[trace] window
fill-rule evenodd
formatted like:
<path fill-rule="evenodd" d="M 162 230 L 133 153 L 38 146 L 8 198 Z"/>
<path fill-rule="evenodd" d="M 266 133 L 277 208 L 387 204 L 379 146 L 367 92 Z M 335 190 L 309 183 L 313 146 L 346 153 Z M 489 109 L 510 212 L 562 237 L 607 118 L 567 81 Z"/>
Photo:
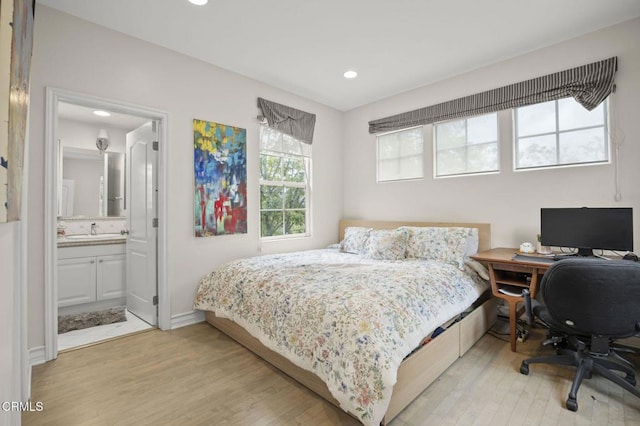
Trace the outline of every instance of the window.
<path fill-rule="evenodd" d="M 459 120 L 445 122 L 434 125 L 435 143 L 435 176 L 439 177 L 478 173 L 493 172 L 498 171 L 498 144 L 497 113 L 483 115 Z"/>
<path fill-rule="evenodd" d="M 588 111 L 572 98 L 565 98 L 515 109 L 514 115 L 515 125 L 515 169 L 521 169 L 592 163 L 608 162 L 609 158 L 607 119 L 606 121 L 607 107 L 606 102 L 602 103 L 592 111 Z"/>
<path fill-rule="evenodd" d="M 309 235 L 308 222 L 310 183 L 311 145 L 304 143 L 277 130 L 264 126 L 260 126 L 260 231 L 261 237 L 280 237 Z"/>
<path fill-rule="evenodd" d="M 423 178 L 423 127 L 416 127 L 414 128 L 383 134 L 377 136 L 377 151 L 378 155 L 377 170 L 377 181 L 381 182 L 414 179 Z"/>

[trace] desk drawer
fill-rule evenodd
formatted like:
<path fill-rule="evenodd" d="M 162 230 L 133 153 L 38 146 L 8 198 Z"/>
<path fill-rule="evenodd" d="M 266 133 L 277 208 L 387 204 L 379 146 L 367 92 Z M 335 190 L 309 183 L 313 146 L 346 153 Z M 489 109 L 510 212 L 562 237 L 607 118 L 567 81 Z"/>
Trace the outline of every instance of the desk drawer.
<path fill-rule="evenodd" d="M 520 265 L 512 263 L 491 263 L 492 267 L 496 270 L 507 271 L 526 273 L 531 274 L 535 268 L 535 267 Z"/>

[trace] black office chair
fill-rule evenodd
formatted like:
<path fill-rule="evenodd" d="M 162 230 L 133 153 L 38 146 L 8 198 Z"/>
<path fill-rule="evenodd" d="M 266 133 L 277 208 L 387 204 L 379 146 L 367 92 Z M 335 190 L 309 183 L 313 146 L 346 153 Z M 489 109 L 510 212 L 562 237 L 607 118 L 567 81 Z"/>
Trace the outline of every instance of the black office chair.
<path fill-rule="evenodd" d="M 560 260 L 550 267 L 544 275 L 539 289 L 543 304 L 533 307 L 533 314 L 550 328 L 551 340 L 556 348 L 557 355 L 531 358 L 523 361 L 520 368 L 522 374 L 529 375 L 529 364 L 540 363 L 578 366 L 577 371 L 565 405 L 570 411 L 578 411 L 577 393 L 583 378 L 590 378 L 593 371 L 640 397 L 640 391 L 636 386 L 634 365 L 613 349 L 613 340 L 634 336 L 640 332 L 640 263 L 625 260 L 581 259 Z"/>

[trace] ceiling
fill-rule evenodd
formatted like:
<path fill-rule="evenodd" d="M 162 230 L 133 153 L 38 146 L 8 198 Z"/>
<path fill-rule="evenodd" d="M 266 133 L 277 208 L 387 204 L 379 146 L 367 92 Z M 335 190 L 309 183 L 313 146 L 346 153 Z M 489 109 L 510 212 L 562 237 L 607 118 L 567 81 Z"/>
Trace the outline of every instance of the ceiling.
<path fill-rule="evenodd" d="M 148 118 L 144 118 L 108 111 L 111 115 L 107 117 L 102 117 L 98 116 L 93 113 L 96 109 L 63 102 L 58 102 L 58 118 L 80 122 L 98 127 L 111 128 L 115 128 L 120 129 L 126 132 L 133 130 L 150 120 Z"/>
<path fill-rule="evenodd" d="M 640 16 L 640 0 L 297 0 L 210 0 L 206 6 L 196 6 L 184 0 L 37 0 L 38 4 L 45 5 L 109 28 L 187 55 L 343 111 L 572 38 Z M 345 79 L 342 74 L 349 69 L 356 70 L 360 75 L 352 80 Z"/>

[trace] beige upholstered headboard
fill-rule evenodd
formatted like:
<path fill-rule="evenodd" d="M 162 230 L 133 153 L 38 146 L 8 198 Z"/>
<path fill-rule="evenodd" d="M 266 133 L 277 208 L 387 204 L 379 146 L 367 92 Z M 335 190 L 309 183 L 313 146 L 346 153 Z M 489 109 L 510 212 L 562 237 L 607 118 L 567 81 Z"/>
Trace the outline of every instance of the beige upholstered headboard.
<path fill-rule="evenodd" d="M 479 240 L 479 251 L 487 250 L 491 248 L 491 225 L 487 223 L 455 223 L 433 222 L 413 222 L 391 221 L 359 220 L 341 220 L 339 226 L 339 239 L 341 242 L 344 237 L 344 232 L 346 227 L 354 226 L 363 227 L 369 227 L 375 229 L 394 229 L 401 226 L 434 227 L 457 227 L 478 228 Z"/>

